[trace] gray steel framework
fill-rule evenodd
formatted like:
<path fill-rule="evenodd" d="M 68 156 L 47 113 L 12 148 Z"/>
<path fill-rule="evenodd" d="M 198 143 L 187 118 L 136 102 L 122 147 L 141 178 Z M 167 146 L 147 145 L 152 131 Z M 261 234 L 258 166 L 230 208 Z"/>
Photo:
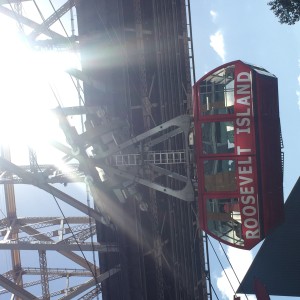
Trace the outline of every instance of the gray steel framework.
<path fill-rule="evenodd" d="M 52 165 L 41 166 L 37 164 L 35 151 L 30 149 L 30 166 L 21 167 L 10 163 L 8 155 L 1 156 L 1 182 L 6 190 L 7 206 L 7 217 L 0 221 L 0 229 L 2 238 L 0 242 L 0 250 L 9 249 L 12 254 L 12 269 L 0 276 L 0 285 L 6 289 L 0 291 L 0 295 L 10 293 L 15 295 L 16 299 L 49 299 L 61 295 L 61 299 L 72 299 L 81 295 L 81 299 L 92 299 L 102 292 L 101 282 L 119 271 L 118 266 L 104 272 L 100 272 L 99 266 L 82 255 L 88 252 L 103 251 L 118 252 L 118 247 L 111 243 L 107 245 L 93 241 L 96 229 L 94 220 L 102 221 L 103 216 L 97 211 L 51 185 L 57 183 L 63 183 L 66 187 L 68 183 L 84 181 L 85 177 L 82 171 L 78 170 L 78 165 L 69 165 L 72 171 L 67 173 Z M 16 214 L 16 208 L 14 202 L 13 183 L 35 185 L 79 210 L 88 217 L 54 217 L 40 218 L 36 217 L 18 218 Z M 68 37 L 57 33 L 49 28 L 74 6 L 74 1 L 67 1 L 40 24 L 27 16 L 22 15 L 21 2 L 15 3 L 11 1 L 1 1 L 0 12 L 16 20 L 21 30 L 25 24 L 34 30 L 26 37 L 33 46 L 65 45 L 65 48 L 75 48 L 76 36 Z M 49 264 L 54 263 L 47 259 L 49 252 L 56 251 L 58 260 L 63 255 L 68 262 L 76 266 L 82 266 L 83 270 L 49 268 Z M 22 263 L 18 254 L 20 250 L 30 250 L 30 254 L 36 250 L 40 268 L 33 268 Z M 82 283 L 59 290 L 50 289 L 49 282 L 73 277 L 77 279 L 77 283 L 83 277 Z M 39 298 L 26 290 L 33 286 L 40 286 L 42 294 Z M 40 34 L 45 34 L 50 39 L 41 42 L 38 38 Z M 38 276 L 41 280 L 32 280 L 33 276 Z"/>
<path fill-rule="evenodd" d="M 168 1 L 99 0 L 82 2 L 77 6 L 83 71 L 96 85 L 84 84 L 86 107 L 96 107 L 94 114 L 87 114 L 86 129 L 85 136 L 78 136 L 65 126 L 64 132 L 71 137 L 69 141 L 74 153 L 82 154 L 85 145 L 90 145 L 90 157 L 104 174 L 103 179 L 104 185 L 110 186 L 113 193 L 110 201 L 116 209 L 122 209 L 121 220 L 130 221 L 126 227 L 122 222 L 118 223 L 116 233 L 100 223 L 98 227 L 98 239 L 102 241 L 113 238 L 117 240 L 122 250 L 120 276 L 103 283 L 103 299 L 202 299 L 210 296 L 210 291 L 206 287 L 206 274 L 202 236 L 197 224 L 197 201 L 183 201 L 163 193 L 167 191 L 181 191 L 190 181 L 186 178 L 194 178 L 194 171 L 192 166 L 188 172 L 186 166 L 173 164 L 164 169 L 160 166 L 143 163 L 137 166 L 120 166 L 113 168 L 109 163 L 110 157 L 105 158 L 105 153 L 113 152 L 119 145 L 122 149 L 116 155 L 129 155 L 139 153 L 144 159 L 148 150 L 146 144 L 155 138 L 148 131 L 178 116 L 191 113 L 191 85 L 190 64 L 193 60 L 192 53 L 188 48 L 192 45 L 187 28 L 190 24 L 186 17 L 189 7 L 189 1 Z M 165 132 L 173 132 L 168 139 L 158 133 L 157 142 L 153 147 L 152 152 L 185 150 L 185 136 L 174 128 L 170 128 Z M 110 256 L 103 254 L 99 257 L 105 267 L 109 267 L 115 260 Z M 134 143 L 134 138 L 146 133 L 145 141 Z M 113 213 L 110 221 L 114 222 L 117 214 Z M 106 209 L 101 203 L 98 208 L 102 211 Z M 105 86 L 101 91 L 94 86 Z M 115 285 L 121 287 L 121 292 L 115 289 Z"/>
<path fill-rule="evenodd" d="M 190 70 L 193 60 L 189 1 L 178 0 L 161 2 L 141 0 L 100 1 L 76 1 L 80 35 L 67 36 L 59 34 L 49 28 L 74 6 L 75 1 L 67 1 L 40 24 L 21 14 L 20 6 L 14 12 L 10 2 L 2 1 L 0 12 L 33 29 L 27 37 L 33 45 L 42 46 L 49 45 L 74 49 L 78 40 L 81 46 L 83 71 L 69 70 L 70 75 L 83 82 L 85 93 L 85 107 L 62 109 L 59 115 L 60 124 L 67 138 L 68 146 L 55 142 L 54 146 L 65 154 L 65 162 L 75 158 L 78 162 L 71 175 L 50 166 L 38 167 L 31 163 L 30 168 L 18 167 L 5 158 L 0 158 L 2 184 L 24 183 L 36 186 L 75 208 L 89 217 L 84 223 L 75 217 L 62 219 L 59 224 L 53 216 L 41 223 L 50 224 L 50 231 L 41 231 L 44 227 L 37 218 L 32 218 L 32 223 L 22 223 L 22 218 L 6 219 L 1 220 L 1 232 L 4 237 L 0 244 L 0 248 L 14 250 L 38 250 L 40 280 L 24 283 L 19 279 L 32 272 L 32 268 L 23 267 L 18 271 L 21 277 L 16 278 L 16 270 L 12 269 L 0 277 L 0 284 L 21 299 L 32 299 L 37 298 L 25 289 L 39 283 L 42 287 L 42 298 L 47 299 L 65 294 L 61 299 L 91 299 L 102 293 L 105 300 L 109 295 L 118 300 L 121 291 L 125 299 L 203 299 L 211 295 L 206 285 L 208 270 L 205 265 L 202 237 L 198 227 L 194 189 L 195 181 L 188 141 L 191 119 L 186 113 L 191 113 L 191 85 Z M 183 167 L 175 165 L 164 168 L 144 161 L 140 166 L 113 166 L 110 162 L 113 154 L 125 155 L 138 153 L 142 158 L 152 147 L 154 152 L 164 150 L 173 151 L 184 149 L 186 162 Z M 111 71 L 105 79 L 99 70 L 91 71 L 87 55 L 90 49 L 89 38 L 99 41 L 98 47 L 104 47 L 115 42 L 119 45 L 124 65 Z M 63 271 L 49 267 L 46 254 L 48 250 L 54 250 L 84 268 L 82 272 L 66 271 L 67 276 L 86 276 L 91 275 L 91 279 L 83 283 L 62 290 L 51 291 L 48 282 L 62 277 Z M 85 181 L 96 205 L 94 209 L 50 184 L 60 182 L 65 185 L 73 181 Z M 68 123 L 66 116 L 74 113 L 86 115 L 86 130 L 80 135 Z M 97 251 L 100 255 L 101 269 L 74 251 Z M 130 42 L 135 43 L 136 64 L 131 64 Z M 113 290 L 121 278 L 123 284 L 120 291 Z M 41 33 L 50 38 L 44 42 L 37 39 Z M 94 22 L 95 28 L 89 32 L 89 24 L 84 21 Z M 119 80 L 120 88 L 115 90 L 112 83 Z M 127 115 L 125 119 L 119 114 L 123 108 Z M 96 36 L 104 33 L 104 39 L 100 42 Z M 122 98 L 118 112 L 116 99 Z M 92 238 L 97 231 L 98 242 L 94 242 Z M 147 52 L 151 47 L 148 40 L 152 40 L 152 54 Z M 11 238 L 16 231 L 19 237 Z M 95 219 L 97 230 L 93 225 Z M 80 228 L 83 223 L 86 227 Z"/>

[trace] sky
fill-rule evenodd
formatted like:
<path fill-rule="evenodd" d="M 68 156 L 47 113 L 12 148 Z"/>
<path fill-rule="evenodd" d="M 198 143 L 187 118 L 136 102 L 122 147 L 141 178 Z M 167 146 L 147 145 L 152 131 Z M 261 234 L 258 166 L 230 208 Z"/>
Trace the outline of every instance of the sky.
<path fill-rule="evenodd" d="M 279 85 L 280 116 L 284 146 L 284 194 L 285 200 L 299 177 L 299 163 L 298 156 L 300 152 L 300 141 L 299 137 L 300 127 L 300 21 L 292 26 L 280 24 L 265 0 L 242 1 L 238 0 L 191 0 L 194 54 L 196 74 L 196 80 L 203 76 L 207 72 L 224 63 L 239 59 L 257 65 L 261 66 L 277 76 Z M 233 292 L 212 248 L 210 252 L 211 272 L 211 278 L 218 295 L 219 299 L 233 299 Z M 236 273 L 241 281 L 260 245 L 258 245 L 251 251 L 240 250 L 229 247 L 224 247 Z M 211 239 L 229 278 L 233 278 L 233 273 L 219 244 Z M 235 290 L 239 282 L 231 280 Z M 280 297 L 271 296 L 271 299 L 284 299 Z"/>
<path fill-rule="evenodd" d="M 300 150 L 300 140 L 298 136 L 300 129 L 300 22 L 291 26 L 280 24 L 269 8 L 266 0 L 253 0 L 249 1 L 233 0 L 191 0 L 191 5 L 193 32 L 193 41 L 195 61 L 196 79 L 202 77 L 205 73 L 226 62 L 238 59 L 261 66 L 277 76 L 279 81 L 279 91 L 280 113 L 285 155 L 284 180 L 284 193 L 287 198 L 299 175 L 299 164 L 296 158 Z M 40 66 L 31 64 L 30 56 L 25 60 L 19 55 L 21 44 L 16 47 L 9 47 L 11 33 L 8 26 L 7 19 L 2 23 L 3 18 L 0 14 L 0 31 L 1 39 L 8 42 L 1 44 L 0 66 L 1 65 L 0 79 L 2 83 L 0 104 L 7 105 L 5 114 L 1 108 L 0 115 L 0 136 L 3 137 L 8 126 L 16 132 L 36 132 L 36 122 L 30 122 L 30 106 L 40 107 L 42 103 L 49 107 L 57 106 L 56 100 L 76 98 L 74 87 L 59 86 L 59 82 L 66 82 L 63 78 L 56 78 L 55 85 L 50 86 L 51 78 L 45 82 L 38 74 L 43 73 Z M 212 249 L 210 253 L 211 276 L 213 285 L 219 299 L 233 299 L 233 291 Z M 239 250 L 231 247 L 223 246 L 240 280 L 242 279 L 260 245 L 251 251 Z M 225 269 L 227 276 L 233 279 L 233 273 L 219 244 L 215 240 L 210 239 Z M 17 203 L 25 216 L 30 207 L 30 214 L 36 214 L 31 210 L 35 207 L 32 197 L 21 197 L 24 203 Z M 55 69 L 65 64 L 66 58 L 56 64 L 57 58 L 53 57 L 49 62 L 43 76 L 51 74 L 51 67 Z M 31 103 L 27 101 L 17 111 L 13 101 L 8 101 L 8 95 L 12 99 L 30 99 Z M 18 50 L 14 55 L 14 60 L 8 62 L 4 58 L 13 48 Z M 28 153 L 18 145 L 19 152 L 15 155 L 16 163 L 22 158 L 19 153 Z M 46 153 L 45 157 L 39 156 L 39 163 L 47 160 L 48 152 L 41 150 L 39 154 Z M 231 279 L 234 289 L 238 287 L 238 282 Z M 0 206 L 3 207 L 3 195 L 0 193 Z M 50 127 L 41 129 L 51 135 Z M 8 118 L 8 110 L 16 119 Z M 20 122 L 30 127 L 20 128 Z M 23 86 L 16 86 L 16 82 L 22 82 Z M 23 193 L 17 187 L 15 193 Z M 57 215 L 59 211 L 52 211 L 52 215 Z M 39 198 L 45 198 L 45 194 L 41 194 Z M 280 299 L 280 297 L 271 297 L 271 299 Z M 49 212 L 50 206 L 44 210 Z"/>

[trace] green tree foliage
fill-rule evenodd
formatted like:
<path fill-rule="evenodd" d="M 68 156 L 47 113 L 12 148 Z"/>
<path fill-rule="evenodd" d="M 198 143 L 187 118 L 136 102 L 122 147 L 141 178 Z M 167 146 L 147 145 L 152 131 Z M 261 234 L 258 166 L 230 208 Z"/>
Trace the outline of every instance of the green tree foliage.
<path fill-rule="evenodd" d="M 284 23 L 290 25 L 295 24 L 300 18 L 300 0 L 273 0 L 268 3 L 268 4 L 271 8 L 271 9 L 278 18 L 280 23 Z"/>

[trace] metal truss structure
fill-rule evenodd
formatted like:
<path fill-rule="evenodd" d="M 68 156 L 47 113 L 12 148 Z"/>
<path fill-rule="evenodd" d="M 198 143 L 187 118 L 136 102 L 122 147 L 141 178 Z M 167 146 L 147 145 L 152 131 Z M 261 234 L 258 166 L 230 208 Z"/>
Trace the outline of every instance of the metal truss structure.
<path fill-rule="evenodd" d="M 8 251 L 11 253 L 11 269 L 7 269 L 0 277 L 0 284 L 4 289 L 0 290 L 0 299 L 15 299 L 95 299 L 102 291 L 101 282 L 119 271 L 119 266 L 103 272 L 99 267 L 99 263 L 96 255 L 101 252 L 107 252 L 118 253 L 118 247 L 110 243 L 99 243 L 95 241 L 96 229 L 95 221 L 99 222 L 104 218 L 99 212 L 86 204 L 57 188 L 58 184 L 66 185 L 76 182 L 84 182 L 85 177 L 78 164 L 68 163 L 68 171 L 59 169 L 53 164 L 41 165 L 37 163 L 36 152 L 31 148 L 29 152 L 30 164 L 26 166 L 17 166 L 10 161 L 9 147 L 7 146 L 2 149 L 0 182 L 4 188 L 6 203 L 6 216 L 0 220 L 0 242 L 1 256 Z M 22 12 L 22 1 L 1 1 L 0 9 L 1 13 L 15 20 L 21 29 L 25 27 L 32 30 L 26 34 L 26 39 L 33 48 L 41 48 L 54 49 L 61 48 L 65 50 L 76 47 L 76 36 L 68 36 L 49 29 L 54 24 L 61 21 L 62 17 L 66 14 L 72 15 L 75 1 L 67 1 L 46 18 L 40 23 L 31 19 L 30 15 L 25 16 Z M 18 217 L 14 188 L 14 184 L 25 185 L 32 185 L 47 192 L 55 199 L 59 199 L 78 210 L 81 216 L 68 216 L 62 215 L 55 217 Z M 25 5 L 30 4 L 29 9 L 38 8 L 36 1 L 26 1 Z M 39 40 L 39 35 L 46 35 L 46 39 Z M 26 263 L 32 260 L 32 265 Z M 36 259 L 29 259 L 28 255 Z"/>
<path fill-rule="evenodd" d="M 10 299 L 93 299 L 103 292 L 103 300 L 111 291 L 113 300 L 118 299 L 117 293 L 123 293 L 134 299 L 151 299 L 152 292 L 156 299 L 171 299 L 175 293 L 177 299 L 206 299 L 211 297 L 209 270 L 205 240 L 197 224 L 196 185 L 193 158 L 193 148 L 189 143 L 193 119 L 187 114 L 178 115 L 177 111 L 157 119 L 153 111 L 160 106 L 150 100 L 155 77 L 148 81 L 145 36 L 153 34 L 145 28 L 142 11 L 147 4 L 140 0 L 133 2 L 134 29 L 124 26 L 124 32 L 134 33 L 137 44 L 137 74 L 141 103 L 128 105 L 132 115 L 132 124 L 112 114 L 105 101 L 94 104 L 87 101 L 84 106 L 60 107 L 54 111 L 68 143 L 53 141 L 52 146 L 60 152 L 68 168 L 64 169 L 52 164 L 38 164 L 35 150 L 29 149 L 29 165 L 16 165 L 11 161 L 8 148 L 4 148 L 0 162 L 0 183 L 4 188 L 6 203 L 6 216 L 0 220 L 0 251 L 9 251 L 11 255 L 11 268 L 0 274 L 0 295 L 12 295 Z M 84 1 L 67 0 L 58 8 L 50 1 L 53 12 L 44 17 L 36 1 L 0 0 L 0 13 L 14 19 L 20 28 L 27 27 L 23 32 L 33 48 L 77 50 L 81 37 L 75 33 L 74 24 L 75 5 L 81 9 L 81 19 L 84 14 Z M 62 210 L 60 216 L 50 217 L 17 217 L 14 184 L 33 186 L 47 193 L 51 197 L 76 209 L 80 216 L 66 216 Z M 70 69 L 68 72 L 74 81 L 82 82 L 89 94 L 105 95 L 107 85 L 84 70 Z M 185 75 L 189 79 L 193 61 L 189 1 L 181 1 L 187 30 L 184 47 Z M 75 182 L 80 183 L 87 188 L 87 201 L 73 197 L 67 188 Z M 40 13 L 41 23 L 22 13 L 22 6 L 30 3 Z M 70 123 L 70 116 L 81 115 L 85 121 L 85 129 L 79 133 Z M 142 113 L 142 131 L 138 134 L 134 114 L 134 110 Z M 34 266 L 27 265 L 28 253 L 36 255 Z M 62 19 L 67 15 L 72 22 L 67 31 Z M 51 28 L 58 22 L 62 25 L 62 33 Z M 116 291 L 118 282 L 122 282 L 122 291 Z M 185 88 L 186 96 L 190 100 L 191 91 Z M 190 112 L 190 101 L 185 100 L 185 106 Z M 94 201 L 94 207 L 90 203 L 89 196 Z M 169 291 L 171 287 L 177 287 L 174 292 Z M 78 94 L 82 97 L 80 85 Z M 151 232 L 150 236 L 145 236 L 147 231 Z M 130 299 L 124 295 L 122 299 Z"/>

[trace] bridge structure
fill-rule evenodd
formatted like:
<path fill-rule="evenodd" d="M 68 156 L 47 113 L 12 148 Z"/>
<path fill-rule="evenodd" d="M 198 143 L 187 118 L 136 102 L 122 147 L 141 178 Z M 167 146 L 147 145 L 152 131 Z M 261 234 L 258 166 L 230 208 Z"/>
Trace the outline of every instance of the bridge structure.
<path fill-rule="evenodd" d="M 10 267 L 0 275 L 0 295 L 11 295 L 12 299 L 99 299 L 101 293 L 102 299 L 212 299 L 206 238 L 199 228 L 197 194 L 197 179 L 194 160 L 192 105 L 192 85 L 195 80 L 190 9 L 189 0 L 163 1 L 151 0 L 69 0 L 57 5 L 49 0 L 49 9 L 44 8 L 38 1 L 19 1 L 1 0 L 0 12 L 16 21 L 30 45 L 35 49 L 74 51 L 80 54 L 82 68 L 74 68 L 67 71 L 78 92 L 78 97 L 68 106 L 59 104 L 53 111 L 56 116 L 66 141 L 52 141 L 51 146 L 60 153 L 66 167 L 62 168 L 53 163 L 39 165 L 37 152 L 29 148 L 29 165 L 18 165 L 11 160 L 8 146 L 2 148 L 0 183 L 3 187 L 6 201 L 5 217 L 0 221 L 1 231 L 0 251 L 9 251 L 11 255 Z M 17 216 L 15 187 L 30 186 L 33 198 L 36 190 L 42 190 L 44 195 L 75 209 L 79 215 L 69 215 L 68 210 L 60 208 L 60 216 Z M 76 183 L 86 188 L 86 197 L 70 191 Z M 74 126 L 71 121 L 77 116 L 84 126 Z M 28 265 L 28 255 L 37 257 L 33 265 Z M 35 20 L 32 8 L 38 11 L 40 20 Z"/>

